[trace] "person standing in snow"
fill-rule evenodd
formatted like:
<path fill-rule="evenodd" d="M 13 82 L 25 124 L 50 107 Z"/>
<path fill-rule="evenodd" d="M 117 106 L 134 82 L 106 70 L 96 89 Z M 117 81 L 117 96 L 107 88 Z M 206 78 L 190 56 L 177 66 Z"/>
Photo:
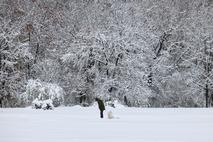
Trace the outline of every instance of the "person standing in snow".
<path fill-rule="evenodd" d="M 103 112 L 105 109 L 105 108 L 104 104 L 102 100 L 98 98 L 95 98 L 95 101 L 97 101 L 100 112 L 100 117 L 103 118 L 104 116 L 103 117 Z"/>

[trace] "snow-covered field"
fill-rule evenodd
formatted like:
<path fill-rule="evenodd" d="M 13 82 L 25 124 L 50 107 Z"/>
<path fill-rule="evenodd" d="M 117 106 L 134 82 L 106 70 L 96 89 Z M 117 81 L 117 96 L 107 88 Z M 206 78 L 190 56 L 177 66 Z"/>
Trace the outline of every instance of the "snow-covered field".
<path fill-rule="evenodd" d="M 115 109 L 113 108 L 107 108 L 104 119 L 99 119 L 99 110 L 96 106 L 85 108 L 77 106 L 73 107 L 60 107 L 53 110 L 37 110 L 29 108 L 0 109 L 0 142 L 213 142 L 213 109 L 185 109 L 181 108 L 173 109 L 161 109 L 139 108 L 133 108 L 119 107 Z M 107 119 L 107 112 L 111 109 L 116 118 L 112 119 Z"/>

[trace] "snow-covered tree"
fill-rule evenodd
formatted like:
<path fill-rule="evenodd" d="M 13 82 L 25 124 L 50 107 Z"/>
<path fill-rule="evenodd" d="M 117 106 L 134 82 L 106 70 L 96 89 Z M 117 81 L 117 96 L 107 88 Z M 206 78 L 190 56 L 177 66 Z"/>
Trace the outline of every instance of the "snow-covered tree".
<path fill-rule="evenodd" d="M 0 14 L 1 27 L 0 32 L 0 41 L 1 50 L 0 54 L 1 76 L 1 95 L 11 93 L 19 95 L 27 90 L 25 86 L 30 79 L 34 80 L 39 79 L 42 83 L 51 84 L 56 84 L 64 89 L 64 100 L 65 105 L 71 105 L 80 104 L 87 106 L 93 103 L 95 96 L 99 96 L 106 100 L 117 100 L 129 106 L 169 107 L 190 106 L 211 106 L 212 102 L 212 34 L 212 2 L 208 0 L 199 0 L 169 1 L 165 0 L 153 1 L 144 0 L 136 1 L 131 1 L 127 0 L 123 1 L 108 0 L 104 1 L 91 0 L 87 1 L 45 0 L 24 0 L 15 2 L 11 0 L 1 0 L 0 5 L 1 9 Z M 28 102 L 33 100 L 25 100 L 25 106 Z M 11 87 L 16 86 L 11 89 L 4 87 L 8 86 Z"/>

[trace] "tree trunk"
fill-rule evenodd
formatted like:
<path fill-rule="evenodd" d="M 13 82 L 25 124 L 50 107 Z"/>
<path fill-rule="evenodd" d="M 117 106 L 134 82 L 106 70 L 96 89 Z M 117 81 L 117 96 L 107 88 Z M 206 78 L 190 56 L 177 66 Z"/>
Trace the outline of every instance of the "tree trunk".
<path fill-rule="evenodd" d="M 4 107 L 2 105 L 2 98 L 0 98 L 0 108 Z"/>
<path fill-rule="evenodd" d="M 39 43 L 37 43 L 35 56 L 34 63 L 35 64 L 36 64 L 38 55 L 39 49 Z"/>
<path fill-rule="evenodd" d="M 30 74 L 30 63 L 28 63 L 27 66 L 27 79 L 29 79 L 31 75 Z"/>
<path fill-rule="evenodd" d="M 206 108 L 210 107 L 209 106 L 209 93 L 208 84 L 206 84 L 205 92 L 206 102 Z"/>
<path fill-rule="evenodd" d="M 2 62 L 1 53 L 0 55 L 0 71 L 2 67 Z"/>
<path fill-rule="evenodd" d="M 204 54 L 206 57 L 205 64 L 205 68 L 206 74 L 208 77 L 210 70 L 210 64 L 209 55 L 208 57 L 209 53 L 207 51 L 207 44 L 205 39 L 204 44 L 205 48 L 204 49 Z M 206 83 L 205 90 L 206 103 L 206 107 L 208 108 L 210 104 L 210 103 L 211 99 L 210 101 L 209 91 L 209 87 L 208 83 L 209 83 L 207 79 Z"/>
<path fill-rule="evenodd" d="M 29 38 L 29 43 L 31 40 L 31 33 L 29 32 L 28 34 Z"/>

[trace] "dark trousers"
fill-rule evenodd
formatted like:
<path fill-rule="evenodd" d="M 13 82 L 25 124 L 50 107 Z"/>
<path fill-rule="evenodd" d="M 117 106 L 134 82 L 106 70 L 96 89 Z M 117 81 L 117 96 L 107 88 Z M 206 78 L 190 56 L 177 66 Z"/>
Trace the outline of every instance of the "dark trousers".
<path fill-rule="evenodd" d="M 100 117 L 103 118 L 104 116 L 103 115 L 103 111 L 100 111 Z"/>

